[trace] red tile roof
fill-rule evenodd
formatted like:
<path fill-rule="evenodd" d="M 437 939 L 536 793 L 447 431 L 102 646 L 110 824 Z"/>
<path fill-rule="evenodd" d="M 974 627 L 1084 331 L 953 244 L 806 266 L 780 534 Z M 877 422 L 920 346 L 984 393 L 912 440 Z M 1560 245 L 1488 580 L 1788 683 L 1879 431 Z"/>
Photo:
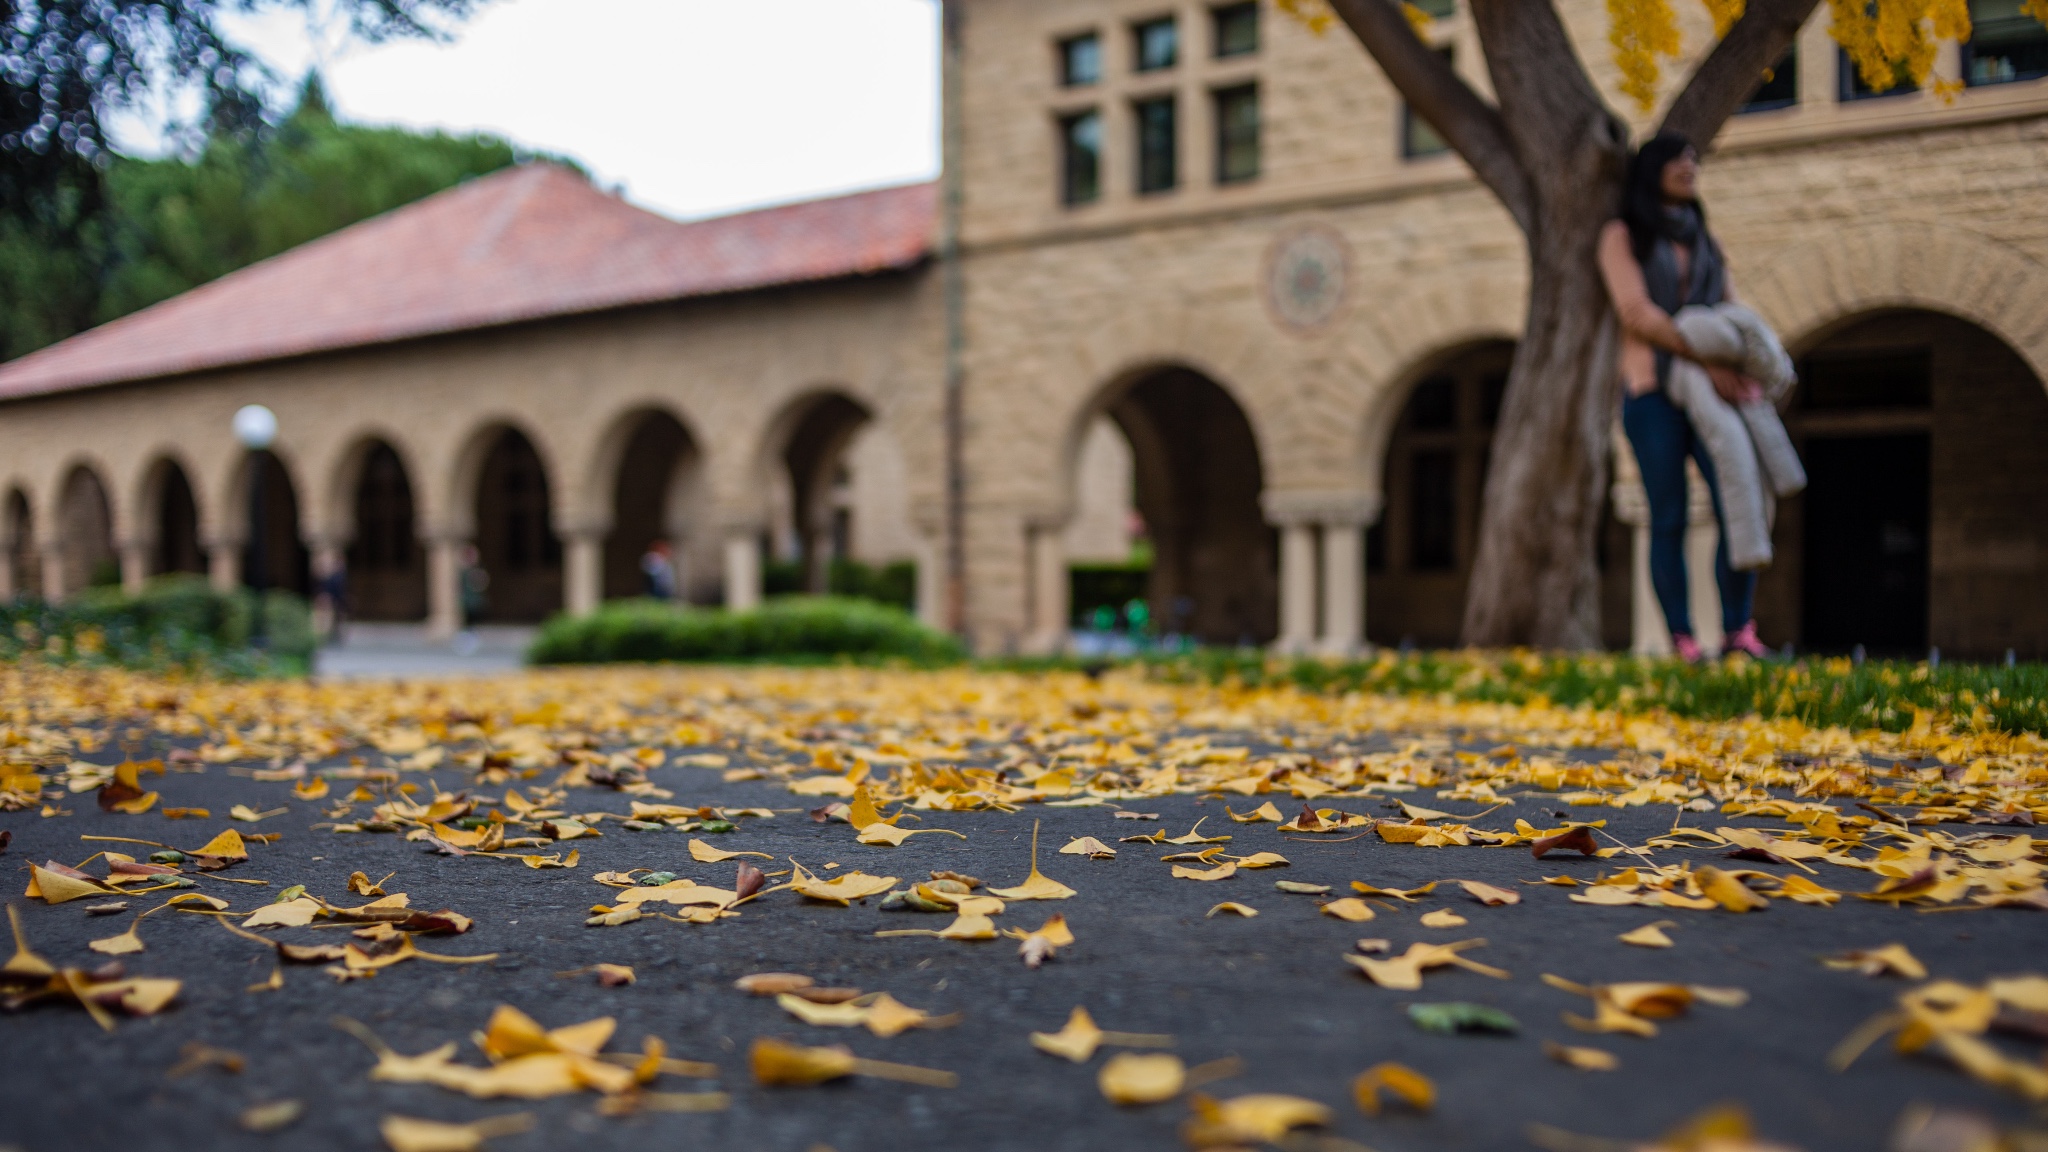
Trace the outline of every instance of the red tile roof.
<path fill-rule="evenodd" d="M 931 252 L 936 199 L 932 184 L 915 184 L 683 224 L 631 206 L 556 165 L 534 163 L 484 177 L 329 235 L 0 366 L 0 400 L 151 378 L 627 306 L 888 271 L 915 265 Z"/>

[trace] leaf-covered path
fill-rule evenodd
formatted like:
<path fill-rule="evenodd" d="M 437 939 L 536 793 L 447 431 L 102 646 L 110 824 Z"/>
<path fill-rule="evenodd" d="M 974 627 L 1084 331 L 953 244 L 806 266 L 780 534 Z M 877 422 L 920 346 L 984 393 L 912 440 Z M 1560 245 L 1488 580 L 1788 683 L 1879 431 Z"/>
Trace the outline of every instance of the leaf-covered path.
<path fill-rule="evenodd" d="M 0 1084 L 0 1145 L 42 1149 L 404 1146 L 418 1131 L 378 1129 L 392 1115 L 458 1123 L 522 1113 L 488 1148 L 699 1146 L 739 1149 L 1132 1148 L 1253 1143 L 1296 1121 L 1287 1146 L 1383 1149 L 1602 1147 L 1571 1135 L 1647 1142 L 1719 1103 L 1746 1107 L 1761 1138 L 1808 1150 L 1877 1148 L 1916 1105 L 1968 1109 L 2001 1126 L 2024 1126 L 2039 1081 L 2043 983 L 2016 979 L 2039 967 L 2041 877 L 2029 821 L 2048 816 L 2040 742 L 1929 725 L 1900 737 L 1389 700 L 1177 687 L 1111 678 L 714 670 L 546 674 L 437 686 L 175 685 L 111 674 L 8 672 L 3 864 L 42 898 L 8 891 L 29 948 L 0 978 L 28 1003 L 0 1020 L 11 1060 Z M 759 1084 L 750 1055 L 762 1037 L 883 1062 L 818 1087 Z M 1902 999 L 1923 1050 L 1903 1056 L 1882 1038 L 1838 1074 L 1829 1053 Z M 1436 1034 L 1418 1021 L 1487 1015 L 1440 1004 L 1483 1004 L 1519 1023 L 1516 1034 Z M 811 977 L 805 1000 L 748 994 L 733 982 L 766 971 Z M 1080 1063 L 1072 1032 L 1058 1035 L 1077 1006 L 1110 1035 Z M 1879 976 L 1820 960 L 1896 944 Z M 1388 1063 L 1376 1117 L 1354 1100 L 1359 1074 Z M 504 1004 L 550 1030 L 609 1016 L 617 1027 L 545 1035 Z M 179 982 L 160 1010 L 137 978 Z M 818 897 L 849 888 L 879 892 L 845 906 Z M 157 844 L 187 852 L 150 875 Z"/>

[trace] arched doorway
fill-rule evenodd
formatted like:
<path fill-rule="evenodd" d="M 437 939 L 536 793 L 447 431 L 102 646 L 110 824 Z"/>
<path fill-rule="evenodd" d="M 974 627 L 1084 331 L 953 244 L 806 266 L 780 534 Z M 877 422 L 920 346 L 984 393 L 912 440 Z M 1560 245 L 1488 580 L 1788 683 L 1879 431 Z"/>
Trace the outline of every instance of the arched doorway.
<path fill-rule="evenodd" d="M 549 483 L 543 462 L 529 439 L 515 429 L 499 430 L 479 473 L 476 497 L 476 544 L 480 564 L 488 580 L 479 619 L 490 622 L 538 623 L 559 609 L 563 601 L 562 548 L 552 526 Z"/>
<path fill-rule="evenodd" d="M 1260 504 L 1264 470 L 1249 420 L 1232 396 L 1210 378 L 1187 368 L 1173 367 L 1147 372 L 1118 393 L 1103 408 L 1130 447 L 1135 504 L 1152 557 L 1144 588 L 1153 630 L 1213 644 L 1265 644 L 1278 633 L 1277 535 L 1266 522 Z"/>
<path fill-rule="evenodd" d="M 104 484 L 90 468 L 82 466 L 72 469 L 61 490 L 58 528 L 62 544 L 63 586 L 53 591 L 58 595 L 67 596 L 89 586 L 119 585 L 120 581 L 119 563 L 112 535 L 112 515 Z"/>
<path fill-rule="evenodd" d="M 14 597 L 38 596 L 42 593 L 40 563 L 34 536 L 35 527 L 32 505 L 23 491 L 16 487 L 8 492 L 4 509 L 9 587 Z"/>
<path fill-rule="evenodd" d="M 353 496 L 353 533 L 347 552 L 347 590 L 351 613 L 358 619 L 373 621 L 411 621 L 424 619 L 427 608 L 426 561 L 417 537 L 413 494 L 404 464 L 392 446 L 379 439 L 363 450 Z"/>
<path fill-rule="evenodd" d="M 702 541 L 690 529 L 688 513 L 694 502 L 700 455 L 686 429 L 671 414 L 655 411 L 637 416 L 619 458 L 613 484 L 611 529 L 605 541 L 603 594 L 605 598 L 644 596 L 653 590 L 642 562 L 656 541 L 665 541 L 679 599 L 692 600 L 700 589 L 707 592 L 716 577 L 716 541 Z M 711 544 L 710 552 L 696 545 Z"/>
<path fill-rule="evenodd" d="M 830 589 L 832 562 L 848 559 L 852 528 L 849 504 L 845 498 L 851 483 L 846 450 L 871 416 L 866 407 L 841 393 L 826 393 L 809 399 L 794 414 L 780 454 L 788 485 L 787 523 L 775 552 L 782 578 L 771 568 L 768 591 L 800 591 L 821 595 Z"/>
<path fill-rule="evenodd" d="M 243 583 L 254 590 L 282 589 L 304 597 L 310 593 L 310 555 L 300 535 L 300 522 L 295 486 L 281 459 L 266 449 L 249 453 L 244 468 L 248 532 L 243 544 Z"/>
<path fill-rule="evenodd" d="M 1997 659 L 2010 649 L 2023 659 L 2048 656 L 2048 515 L 2048 394 L 2022 358 L 1995 336 L 1961 319 L 1926 311 L 1900 309 L 1841 324 L 1805 350 L 1786 421 L 1810 474 L 1808 490 L 1782 505 L 1774 536 L 1778 559 L 1760 581 L 1757 615 L 1766 640 L 1790 639 L 1810 650 L 1924 655 L 1930 646 L 1957 657 Z"/>
<path fill-rule="evenodd" d="M 197 502 L 185 471 L 176 462 L 165 460 L 158 463 L 151 489 L 154 495 L 154 544 L 150 560 L 151 575 L 175 573 L 206 573 L 207 559 L 199 539 Z"/>
<path fill-rule="evenodd" d="M 1460 643 L 1470 571 L 1475 557 L 1491 448 L 1516 347 L 1512 341 L 1494 340 L 1447 352 L 1420 374 L 1392 427 L 1385 457 L 1382 516 L 1367 534 L 1367 637 L 1373 644 L 1449 648 Z M 1603 641 L 1610 648 L 1626 648 L 1630 641 L 1629 531 L 1611 512 L 1603 517 L 1597 560 L 1602 576 L 1601 623 Z"/>

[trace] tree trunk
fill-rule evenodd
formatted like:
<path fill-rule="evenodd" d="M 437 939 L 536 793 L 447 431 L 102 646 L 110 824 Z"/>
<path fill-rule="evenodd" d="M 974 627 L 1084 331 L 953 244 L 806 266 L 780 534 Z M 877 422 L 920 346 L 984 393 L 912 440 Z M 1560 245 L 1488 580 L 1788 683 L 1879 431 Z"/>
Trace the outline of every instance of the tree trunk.
<path fill-rule="evenodd" d="M 1596 265 L 1597 236 L 1617 193 L 1601 196 L 1596 188 L 1575 211 L 1547 204 L 1544 227 L 1530 240 L 1531 289 L 1524 335 L 1517 348 L 1491 453 L 1476 557 L 1469 587 L 1463 630 L 1466 645 L 1532 644 L 1546 648 L 1586 649 L 1599 645 L 1599 575 L 1594 558 L 1608 475 L 1608 435 L 1616 397 L 1613 316 Z"/>

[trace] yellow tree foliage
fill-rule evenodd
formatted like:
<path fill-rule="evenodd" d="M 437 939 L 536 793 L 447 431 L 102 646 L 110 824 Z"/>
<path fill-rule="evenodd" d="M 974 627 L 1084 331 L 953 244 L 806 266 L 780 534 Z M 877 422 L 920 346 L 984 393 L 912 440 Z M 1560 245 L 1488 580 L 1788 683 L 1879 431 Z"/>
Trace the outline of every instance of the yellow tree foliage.
<path fill-rule="evenodd" d="M 1968 0 L 1829 0 L 1831 34 L 1857 68 L 1863 82 L 1879 92 L 1904 84 L 1929 87 L 1946 98 L 1961 86 L 1957 80 L 1932 77 L 1938 42 L 1967 40 L 1972 30 Z M 1647 113 L 1655 104 L 1664 60 L 1679 57 L 1682 47 L 1674 0 L 1606 0 L 1610 21 L 1609 40 L 1621 75 L 1621 91 Z M 1336 21 L 1324 0 L 1275 0 L 1277 7 L 1319 35 Z M 1726 35 L 1746 11 L 1746 0 L 1699 0 L 1713 19 L 1716 37 Z M 2048 25 L 2048 0 L 2026 0 L 2021 10 Z M 1420 32 L 1428 20 L 1413 4 L 1402 6 Z"/>

